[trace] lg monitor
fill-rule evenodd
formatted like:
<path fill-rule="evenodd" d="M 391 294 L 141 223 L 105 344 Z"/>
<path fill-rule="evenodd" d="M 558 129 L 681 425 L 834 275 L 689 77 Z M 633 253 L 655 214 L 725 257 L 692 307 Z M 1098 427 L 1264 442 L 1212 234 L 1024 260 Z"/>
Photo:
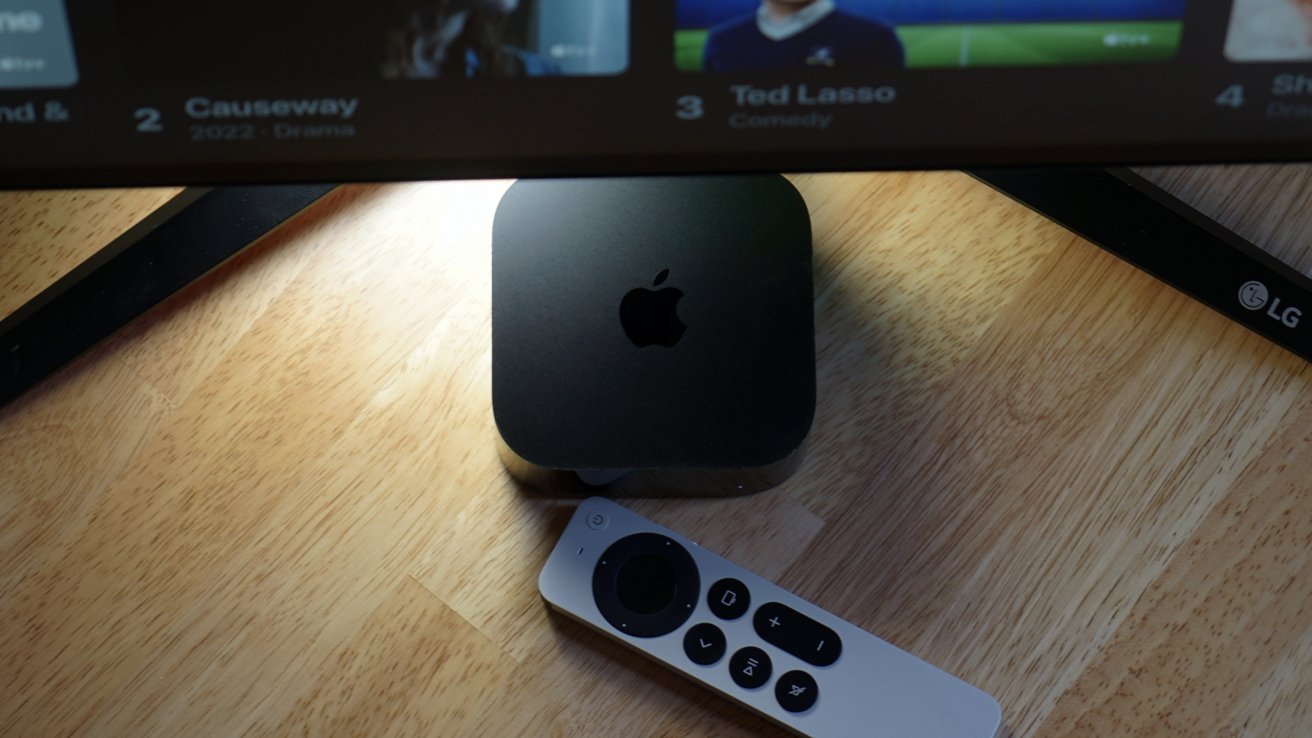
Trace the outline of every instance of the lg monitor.
<path fill-rule="evenodd" d="M 962 167 L 1304 356 L 1312 356 L 1312 339 L 1289 321 L 1270 322 L 1239 297 L 1247 282 L 1312 303 L 1306 259 L 1271 258 L 1125 170 L 1100 167 L 1129 164 L 1303 161 L 1312 158 L 1312 8 L 1307 0 L 575 0 L 416 0 L 184 3 L 159 0 L 0 0 L 0 187 L 300 184 L 292 189 L 195 191 L 0 325 L 7 345 L 26 345 L 70 320 L 52 304 L 81 315 L 85 335 L 24 368 L 38 377 L 259 235 L 215 227 L 233 207 L 263 216 L 243 220 L 272 228 L 335 182 L 462 177 L 546 177 Z M 158 242 L 186 233 L 192 247 L 168 251 L 179 263 L 155 280 L 163 294 L 143 294 L 115 316 L 87 300 L 161 265 Z M 1091 167 L 1033 173 L 1015 167 Z"/>

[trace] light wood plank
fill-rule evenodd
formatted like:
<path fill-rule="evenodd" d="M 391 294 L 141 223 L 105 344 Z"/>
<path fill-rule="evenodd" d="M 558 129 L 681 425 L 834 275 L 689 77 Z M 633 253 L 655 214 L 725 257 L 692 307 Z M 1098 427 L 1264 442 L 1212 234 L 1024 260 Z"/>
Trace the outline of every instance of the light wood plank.
<path fill-rule="evenodd" d="M 489 231 L 505 181 L 347 187 L 0 412 L 0 731 L 12 735 L 353 734 L 485 736 L 780 735 L 757 718 L 547 609 L 536 594 L 535 576 L 574 505 L 515 486 L 497 460 L 490 406 Z M 1312 590 L 1309 586 L 1312 382 L 1306 364 L 958 173 L 797 176 L 816 223 L 819 410 L 804 469 L 777 490 L 737 500 L 630 500 L 631 506 L 1000 696 L 1007 735 L 1303 735 L 1311 729 Z M 163 198 L 167 192 L 5 194 L 0 282 L 29 296 Z M 1247 169 L 1218 206 L 1253 239 L 1304 233 L 1312 215 L 1270 204 L 1312 183 L 1312 170 Z M 26 221 L 46 236 L 14 238 Z"/>

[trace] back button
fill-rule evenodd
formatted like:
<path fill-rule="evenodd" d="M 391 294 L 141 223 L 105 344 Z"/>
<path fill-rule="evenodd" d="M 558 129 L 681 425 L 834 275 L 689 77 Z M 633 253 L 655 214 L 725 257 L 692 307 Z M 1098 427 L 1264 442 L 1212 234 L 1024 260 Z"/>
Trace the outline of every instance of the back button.
<path fill-rule="evenodd" d="M 719 661 L 726 652 L 727 642 L 723 632 L 715 625 L 708 623 L 702 623 L 692 627 L 686 632 L 683 643 L 686 656 L 694 663 L 705 666 L 713 664 Z"/>

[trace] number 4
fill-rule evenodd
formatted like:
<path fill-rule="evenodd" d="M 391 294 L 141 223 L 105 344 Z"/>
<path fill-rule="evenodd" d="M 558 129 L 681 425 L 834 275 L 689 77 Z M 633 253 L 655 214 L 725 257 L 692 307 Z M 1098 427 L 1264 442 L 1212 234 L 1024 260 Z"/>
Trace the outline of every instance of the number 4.
<path fill-rule="evenodd" d="M 1230 85 L 1216 98 L 1215 102 L 1218 106 L 1229 107 L 1236 109 L 1241 107 L 1245 104 L 1244 89 L 1243 85 Z"/>

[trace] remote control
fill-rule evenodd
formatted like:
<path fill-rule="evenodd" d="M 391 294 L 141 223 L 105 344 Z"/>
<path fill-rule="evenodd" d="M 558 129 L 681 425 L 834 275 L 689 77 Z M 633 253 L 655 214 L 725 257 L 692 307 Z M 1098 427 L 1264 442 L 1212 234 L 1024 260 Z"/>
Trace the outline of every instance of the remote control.
<path fill-rule="evenodd" d="M 608 500 L 594 497 L 581 502 L 538 578 L 541 595 L 554 608 L 619 641 L 797 733 L 815 738 L 992 738 L 1000 725 L 1000 706 L 990 695 L 891 645 L 726 560 Z"/>

